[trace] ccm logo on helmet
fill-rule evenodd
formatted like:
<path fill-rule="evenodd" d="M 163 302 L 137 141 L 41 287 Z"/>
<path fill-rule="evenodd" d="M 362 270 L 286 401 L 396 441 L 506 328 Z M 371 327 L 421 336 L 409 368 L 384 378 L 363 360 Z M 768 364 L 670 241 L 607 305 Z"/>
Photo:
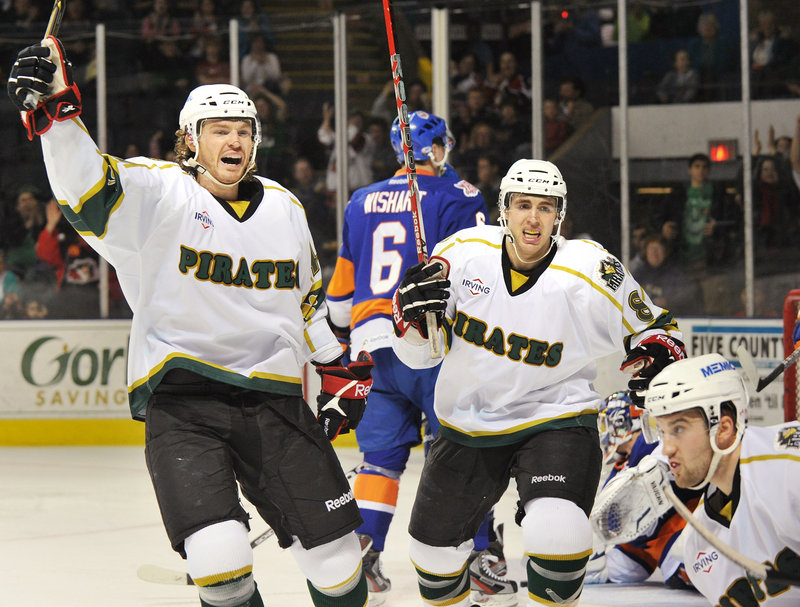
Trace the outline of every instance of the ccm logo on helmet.
<path fill-rule="evenodd" d="M 247 103 L 246 101 L 239 99 L 226 99 L 222 101 L 222 105 L 242 105 L 242 104 L 246 105 Z"/>

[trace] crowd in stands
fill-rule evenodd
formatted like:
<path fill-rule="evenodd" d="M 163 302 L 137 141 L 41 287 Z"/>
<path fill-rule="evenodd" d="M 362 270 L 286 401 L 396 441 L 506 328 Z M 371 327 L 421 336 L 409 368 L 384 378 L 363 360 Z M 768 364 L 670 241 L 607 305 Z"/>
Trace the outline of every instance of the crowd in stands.
<path fill-rule="evenodd" d="M 305 205 L 323 266 L 332 265 L 337 255 L 335 207 L 336 169 L 334 113 L 332 103 L 318 100 L 318 123 L 295 118 L 291 80 L 282 72 L 282 57 L 275 32 L 261 0 L 137 0 L 70 0 L 61 32 L 81 86 L 95 78 L 93 25 L 100 21 L 126 24 L 132 35 L 109 39 L 128 52 L 109 55 L 109 73 L 121 98 L 115 98 L 110 153 L 124 157 L 147 156 L 171 160 L 177 112 L 190 89 L 199 84 L 230 81 L 228 20 L 239 21 L 239 84 L 253 98 L 263 125 L 257 158 L 258 172 L 292 188 Z M 456 143 L 448 161 L 460 175 L 480 188 L 494 222 L 500 177 L 514 159 L 531 156 L 530 21 L 511 18 L 502 45 L 480 39 L 478 23 L 469 23 L 467 41 L 453 44 L 450 74 L 451 130 Z M 65 226 L 43 183 L 19 185 L 4 193 L 0 242 L 0 318 L 97 316 L 97 256 L 84 249 L 80 237 Z M 710 162 L 696 155 L 689 161 L 690 184 L 675 189 L 656 220 L 642 228 L 642 247 L 634 264 L 655 301 L 662 297 L 679 313 L 702 313 L 709 296 L 697 294 L 703 273 L 743 254 L 741 197 L 718 188 L 708 191 Z M 640 103 L 682 103 L 730 99 L 739 68 L 738 32 L 724 32 L 714 11 L 700 6 L 668 7 L 661 3 L 632 2 L 628 8 L 628 44 L 646 45 L 661 41 L 660 54 L 649 56 L 649 87 L 635 88 Z M 546 10 L 543 41 L 546 77 L 543 116 L 545 157 L 555 160 L 563 145 L 591 124 L 597 106 L 615 103 L 580 74 L 575 57 L 597 56 L 603 48 L 613 49 L 617 39 L 614 10 L 586 5 L 572 10 Z M 754 173 L 758 252 L 781 247 L 797 236 L 777 227 L 800 206 L 800 196 L 792 176 L 791 137 L 775 139 L 771 132 L 765 155 L 758 149 Z M 366 110 L 352 110 L 347 122 L 348 191 L 392 175 L 399 167 L 389 143 L 389 129 L 397 113 L 393 83 L 389 79 Z M 767 8 L 757 9 L 750 40 L 753 98 L 800 97 L 800 38 Z M 0 1 L 0 25 L 20 35 L 38 36 L 50 8 L 44 0 Z M 406 80 L 408 111 L 432 110 L 428 84 L 423 77 Z M 696 197 L 714 201 L 703 222 L 686 210 Z M 5 77 L 17 46 L 1 45 L 0 74 Z M 66 294 L 79 284 L 92 296 L 65 308 Z M 128 312 L 114 288 L 112 268 L 112 314 L 125 316 Z M 704 164 L 705 182 L 695 180 L 691 163 Z M 85 86 L 85 112 L 92 112 L 92 87 Z M 672 280 L 676 272 L 686 273 L 690 280 Z M 675 284 L 688 284 L 684 292 L 675 293 Z"/>

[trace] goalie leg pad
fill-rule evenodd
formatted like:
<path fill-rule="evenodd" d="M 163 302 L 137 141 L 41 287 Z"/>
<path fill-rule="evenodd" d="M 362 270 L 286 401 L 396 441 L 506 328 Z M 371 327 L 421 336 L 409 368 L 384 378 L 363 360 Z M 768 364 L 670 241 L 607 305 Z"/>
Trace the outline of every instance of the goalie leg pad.
<path fill-rule="evenodd" d="M 448 546 L 441 547 L 428 545 L 412 538 L 409 547 L 409 554 L 417 572 L 420 594 L 425 604 L 437 606 L 444 605 L 455 607 L 468 607 L 470 603 L 470 579 L 467 565 L 474 541 L 469 540 L 456 547 Z"/>
<path fill-rule="evenodd" d="M 188 571 L 199 591 L 201 602 L 212 607 L 236 607 L 247 605 L 254 607 L 261 604 L 252 574 L 253 556 L 249 542 L 247 528 L 240 521 L 228 520 L 205 527 L 186 538 L 185 543 Z"/>
<path fill-rule="evenodd" d="M 531 500 L 525 506 L 525 516 L 522 522 L 523 544 L 527 558 L 528 597 L 533 604 L 553 605 L 551 604 L 577 605 L 583 586 L 587 562 L 592 553 L 592 531 L 587 517 L 582 509 L 566 499 L 548 497 Z"/>

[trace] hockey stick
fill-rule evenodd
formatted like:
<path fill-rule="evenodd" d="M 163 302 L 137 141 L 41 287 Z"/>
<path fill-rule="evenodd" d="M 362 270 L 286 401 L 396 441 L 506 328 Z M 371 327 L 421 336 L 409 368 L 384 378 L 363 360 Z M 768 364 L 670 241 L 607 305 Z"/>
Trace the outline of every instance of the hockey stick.
<path fill-rule="evenodd" d="M 759 378 L 752 356 L 742 344 L 736 349 L 736 354 L 742 366 L 742 370 L 751 383 L 756 384 L 756 392 L 760 392 L 800 358 L 800 348 L 795 350 L 777 366 L 764 378 Z"/>
<path fill-rule="evenodd" d="M 395 47 L 395 37 L 392 22 L 390 0 L 383 0 L 383 4 L 386 29 L 399 124 L 401 130 L 410 198 L 410 203 L 413 222 L 416 248 L 419 262 L 426 262 L 428 257 L 422 213 L 419 207 L 420 198 L 415 165 L 407 108 L 400 56 Z M 441 358 L 442 354 L 440 335 L 436 320 L 436 315 L 432 312 L 427 312 L 425 316 L 428 333 L 431 358 Z"/>
<path fill-rule="evenodd" d="M 664 483 L 662 487 L 667 498 L 678 513 L 707 541 L 723 555 L 734 563 L 742 567 L 748 575 L 758 580 L 764 580 L 778 584 L 800 586 L 800 578 L 789 573 L 777 570 L 769 563 L 760 563 L 741 554 L 718 538 L 699 521 L 694 516 L 686 505 L 676 496 L 669 483 Z"/>
<path fill-rule="evenodd" d="M 137 576 L 144 581 L 154 583 L 178 585 L 195 585 L 189 573 L 153 565 L 146 564 L 140 566 L 137 571 Z M 270 528 L 265 531 L 249 542 L 252 549 L 261 544 L 268 539 L 275 535 L 274 529 Z M 346 471 L 346 477 L 349 481 L 356 476 L 361 467 L 360 463 L 354 467 Z"/>
<path fill-rule="evenodd" d="M 51 12 L 51 13 L 43 38 L 43 40 L 50 35 L 56 36 L 60 28 L 63 17 L 66 0 L 55 0 Z M 33 93 L 28 92 L 25 99 L 24 105 L 33 111 L 38 106 L 37 98 Z"/>

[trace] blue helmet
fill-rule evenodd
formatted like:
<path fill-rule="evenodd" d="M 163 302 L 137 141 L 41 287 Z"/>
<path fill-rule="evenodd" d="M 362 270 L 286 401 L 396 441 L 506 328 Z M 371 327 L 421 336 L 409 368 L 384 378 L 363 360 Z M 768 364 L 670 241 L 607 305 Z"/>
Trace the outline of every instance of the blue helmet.
<path fill-rule="evenodd" d="M 435 115 L 422 111 L 416 111 L 408 115 L 413 152 L 415 161 L 423 161 L 431 159 L 433 142 L 440 143 L 444 146 L 446 153 L 452 150 L 454 143 L 454 139 L 447 126 L 445 120 Z M 398 116 L 393 122 L 390 135 L 391 143 L 399 163 L 404 163 L 404 159 L 402 135 Z"/>

